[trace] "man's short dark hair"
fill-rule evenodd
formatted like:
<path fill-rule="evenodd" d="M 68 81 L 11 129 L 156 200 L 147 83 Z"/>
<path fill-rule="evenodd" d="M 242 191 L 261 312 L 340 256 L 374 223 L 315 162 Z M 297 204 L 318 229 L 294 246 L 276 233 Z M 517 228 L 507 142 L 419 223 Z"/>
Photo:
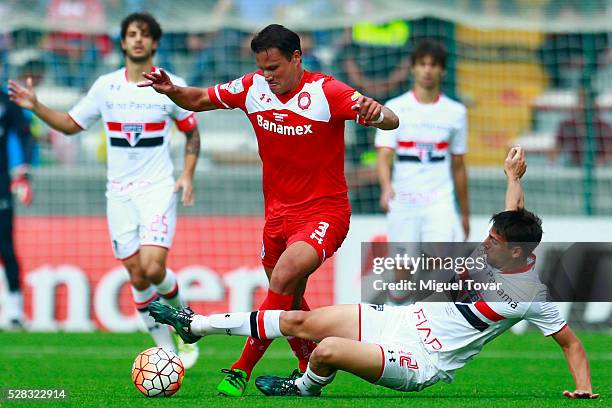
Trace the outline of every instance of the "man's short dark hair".
<path fill-rule="evenodd" d="M 491 220 L 493 223 L 492 227 L 494 231 L 503 237 L 507 242 L 520 245 L 525 250 L 525 256 L 531 254 L 541 241 L 543 232 L 541 219 L 533 213 L 523 208 L 519 209 L 500 212 L 492 216 Z"/>
<path fill-rule="evenodd" d="M 296 50 L 302 53 L 299 35 L 294 32 L 279 24 L 271 24 L 263 29 L 254 36 L 251 42 L 251 50 L 256 54 L 260 52 L 275 48 L 279 50 L 289 61 Z"/>
<path fill-rule="evenodd" d="M 159 41 L 162 35 L 162 31 L 161 27 L 155 18 L 151 14 L 144 12 L 136 12 L 130 14 L 123 19 L 121 23 L 121 39 L 125 40 L 128 28 L 131 23 L 136 22 L 146 25 L 149 32 L 154 41 Z"/>
<path fill-rule="evenodd" d="M 429 55 L 433 60 L 434 64 L 440 65 L 444 69 L 446 69 L 447 52 L 444 46 L 440 42 L 430 39 L 425 39 L 417 44 L 414 50 L 411 55 L 411 65 L 414 66 L 416 62 Z"/>

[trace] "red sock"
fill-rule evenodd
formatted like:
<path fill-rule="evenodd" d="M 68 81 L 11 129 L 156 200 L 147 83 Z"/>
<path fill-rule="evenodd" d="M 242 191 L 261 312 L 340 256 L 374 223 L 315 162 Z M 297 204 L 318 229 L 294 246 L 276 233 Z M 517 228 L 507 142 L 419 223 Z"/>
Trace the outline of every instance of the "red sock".
<path fill-rule="evenodd" d="M 306 340 L 299 338 L 293 337 L 287 339 L 289 344 L 299 361 L 299 369 L 301 372 L 305 372 L 307 368 L 309 359 L 312 352 L 316 347 L 318 345 L 316 343 L 310 340 Z M 301 310 L 306 311 L 311 310 L 306 302 L 305 298 L 302 298 L 301 306 Z"/>
<path fill-rule="evenodd" d="M 239 360 L 232 365 L 231 369 L 237 368 L 245 371 L 249 379 L 254 367 L 261 358 L 271 343 L 271 340 L 260 340 L 250 337 L 249 337 L 246 342 Z M 268 294 L 259 308 L 259 310 L 292 310 L 293 295 L 285 295 L 276 293 L 271 290 L 268 290 Z"/>

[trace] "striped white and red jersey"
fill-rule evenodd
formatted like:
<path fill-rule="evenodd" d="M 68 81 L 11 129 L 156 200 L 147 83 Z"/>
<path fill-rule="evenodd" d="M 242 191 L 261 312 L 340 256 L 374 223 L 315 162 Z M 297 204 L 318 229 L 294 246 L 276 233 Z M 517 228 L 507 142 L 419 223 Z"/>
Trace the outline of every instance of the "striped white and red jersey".
<path fill-rule="evenodd" d="M 392 179 L 395 196 L 390 205 L 393 210 L 408 210 L 425 206 L 440 200 L 454 200 L 454 185 L 450 169 L 450 154 L 464 155 L 467 151 L 467 122 L 465 106 L 441 94 L 434 103 L 421 103 L 412 90 L 388 101 L 386 105 L 398 115 L 400 123 L 399 127 L 390 131 L 377 131 L 375 139 L 375 147 L 387 147 L 395 150 L 395 158 Z"/>
<path fill-rule="evenodd" d="M 465 291 L 458 293 L 457 302 L 418 302 L 410 306 L 407 313 L 414 324 L 427 350 L 438 355 L 438 368 L 452 376 L 452 371 L 462 367 L 480 352 L 483 346 L 522 320 L 532 323 L 546 336 L 557 333 L 565 327 L 566 323 L 555 304 L 547 301 L 547 289 L 541 282 L 535 269 L 535 256 L 531 256 L 524 268 L 504 272 L 487 264 L 487 267 L 477 271 L 472 270 L 460 276 L 464 283 L 468 279 L 489 284 L 500 283 L 499 290 Z M 472 256 L 485 256 L 482 244 Z"/>
<path fill-rule="evenodd" d="M 107 153 L 107 194 L 120 194 L 129 192 L 141 187 L 159 183 L 172 183 L 173 167 L 169 150 L 169 135 L 174 121 L 181 132 L 194 129 L 197 125 L 194 114 L 177 106 L 166 96 L 158 93 L 150 87 L 138 88 L 136 83 L 128 82 L 126 69 L 123 68 L 98 78 L 85 96 L 70 110 L 69 115 L 83 129 L 87 129 L 102 117 L 106 131 Z M 180 78 L 170 74 L 174 84 L 184 86 L 185 82 Z"/>
<path fill-rule="evenodd" d="M 228 83 L 208 88 L 209 97 L 219 108 L 226 109 L 238 108 L 245 112 L 252 125 L 258 141 L 259 152 L 263 165 L 263 188 L 266 218 L 312 204 L 317 199 L 335 199 L 335 207 L 342 206 L 348 207 L 347 188 L 344 172 L 344 121 L 357 119 L 357 113 L 351 109 L 359 95 L 353 88 L 322 73 L 305 72 L 301 81 L 293 91 L 287 94 L 277 95 L 272 92 L 260 70 L 243 76 Z"/>

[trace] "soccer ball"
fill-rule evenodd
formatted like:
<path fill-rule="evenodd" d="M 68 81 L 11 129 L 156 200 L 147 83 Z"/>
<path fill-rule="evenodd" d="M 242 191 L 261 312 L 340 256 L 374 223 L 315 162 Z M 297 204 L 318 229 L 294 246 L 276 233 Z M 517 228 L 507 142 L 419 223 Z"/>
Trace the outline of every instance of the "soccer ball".
<path fill-rule="evenodd" d="M 141 352 L 135 359 L 132 369 L 132 381 L 138 390 L 147 397 L 169 397 L 176 393 L 179 389 L 183 380 L 184 372 L 183 364 L 179 357 L 172 351 L 158 347 L 154 347 Z"/>

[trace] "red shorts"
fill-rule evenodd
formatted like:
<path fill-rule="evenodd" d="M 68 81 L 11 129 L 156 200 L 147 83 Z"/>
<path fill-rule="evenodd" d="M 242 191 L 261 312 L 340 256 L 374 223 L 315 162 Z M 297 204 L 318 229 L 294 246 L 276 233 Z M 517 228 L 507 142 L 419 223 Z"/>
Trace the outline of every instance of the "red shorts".
<path fill-rule="evenodd" d="M 347 203 L 340 206 L 322 205 L 323 206 L 314 205 L 301 211 L 295 210 L 285 214 L 268 218 L 263 229 L 263 234 L 261 255 L 263 267 L 273 268 L 286 248 L 297 241 L 303 241 L 309 244 L 317 251 L 321 263 L 335 253 L 341 245 L 348 233 L 350 221 L 350 208 Z"/>

